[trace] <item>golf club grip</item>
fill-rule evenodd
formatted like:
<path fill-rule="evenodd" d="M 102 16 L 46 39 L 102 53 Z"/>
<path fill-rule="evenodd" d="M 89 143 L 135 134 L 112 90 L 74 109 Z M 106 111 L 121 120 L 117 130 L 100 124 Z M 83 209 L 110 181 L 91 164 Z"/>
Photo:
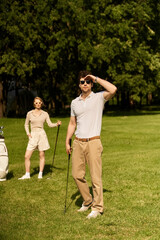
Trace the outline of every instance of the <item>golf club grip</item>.
<path fill-rule="evenodd" d="M 56 148 L 58 137 L 60 126 L 59 124 L 58 126 L 56 138 L 55 146 Z"/>

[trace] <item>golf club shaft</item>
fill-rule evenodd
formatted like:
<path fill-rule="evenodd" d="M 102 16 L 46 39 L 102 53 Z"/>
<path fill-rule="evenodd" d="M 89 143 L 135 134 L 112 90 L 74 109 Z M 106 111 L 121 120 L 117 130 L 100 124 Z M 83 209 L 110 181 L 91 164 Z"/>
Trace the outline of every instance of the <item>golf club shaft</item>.
<path fill-rule="evenodd" d="M 58 127 L 57 132 L 55 145 L 53 158 L 51 167 L 53 167 L 54 163 L 55 156 L 57 144 L 59 132 L 60 126 L 59 124 Z"/>
<path fill-rule="evenodd" d="M 68 186 L 69 173 L 70 159 L 71 154 L 69 154 L 68 157 L 68 163 L 67 174 L 67 178 L 66 191 L 65 203 L 64 214 L 66 211 L 66 206 L 67 200 Z M 71 146 L 71 141 L 72 141 L 70 138 L 70 148 Z"/>

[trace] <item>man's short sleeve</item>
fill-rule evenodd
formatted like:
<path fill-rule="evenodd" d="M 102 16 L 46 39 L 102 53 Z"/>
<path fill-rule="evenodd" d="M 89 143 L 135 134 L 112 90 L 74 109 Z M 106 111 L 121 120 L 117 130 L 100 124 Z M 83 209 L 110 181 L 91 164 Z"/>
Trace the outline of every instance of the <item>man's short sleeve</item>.
<path fill-rule="evenodd" d="M 104 92 L 105 91 L 101 91 L 102 95 L 101 94 L 104 104 L 109 100 L 107 100 L 105 99 L 103 94 Z"/>
<path fill-rule="evenodd" d="M 73 105 L 73 100 L 71 103 L 71 116 L 75 116 L 74 110 L 73 107 L 74 103 Z"/>

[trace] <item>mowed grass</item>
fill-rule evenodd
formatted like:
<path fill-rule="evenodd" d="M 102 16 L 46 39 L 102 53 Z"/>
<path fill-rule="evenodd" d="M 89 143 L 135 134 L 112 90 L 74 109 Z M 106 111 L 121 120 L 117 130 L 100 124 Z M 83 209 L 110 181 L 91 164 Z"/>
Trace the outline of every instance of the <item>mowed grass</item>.
<path fill-rule="evenodd" d="M 103 181 L 104 203 L 105 208 L 103 216 L 89 220 L 85 218 L 90 212 L 80 213 L 76 212 L 82 203 L 82 199 L 72 178 L 71 173 L 71 162 L 70 167 L 66 215 L 64 212 L 66 191 L 67 171 L 68 158 L 65 151 L 65 139 L 69 118 L 60 118 L 62 125 L 60 129 L 55 159 L 55 167 L 50 170 L 54 150 L 57 128 L 50 128 L 45 125 L 45 129 L 47 133 L 51 148 L 50 150 L 46 151 L 46 163 L 44 177 L 42 180 L 37 179 L 39 162 L 38 152 L 34 152 L 31 161 L 31 179 L 22 181 L 17 180 L 25 173 L 24 164 L 24 155 L 27 143 L 27 138 L 24 129 L 24 119 L 0 119 L 0 125 L 4 125 L 4 130 L 5 140 L 9 154 L 9 169 L 8 180 L 5 182 L 0 182 L 0 240 L 49 240 L 53 239 L 58 240 L 86 239 L 95 240 L 99 239 L 118 240 L 156 240 L 160 239 L 160 175 L 160 112 L 153 114 L 122 116 L 103 116 L 103 122 L 101 138 L 103 145 Z M 89 173 L 87 167 L 87 173 L 86 177 L 91 188 Z M 53 123 L 58 120 L 52 118 Z"/>

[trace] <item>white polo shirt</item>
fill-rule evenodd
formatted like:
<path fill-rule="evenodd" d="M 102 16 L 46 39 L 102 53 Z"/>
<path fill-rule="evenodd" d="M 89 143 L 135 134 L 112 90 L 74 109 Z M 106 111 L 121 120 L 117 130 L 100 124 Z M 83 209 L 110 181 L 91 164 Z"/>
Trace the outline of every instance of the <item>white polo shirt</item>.
<path fill-rule="evenodd" d="M 103 92 L 99 92 L 97 93 L 91 92 L 89 96 L 84 100 L 82 99 L 81 95 L 75 99 L 71 102 L 71 116 L 75 116 L 76 117 L 77 127 L 75 133 L 76 137 L 81 138 L 90 138 L 96 136 L 100 136 L 101 131 L 102 117 L 104 106 L 104 105 L 106 101 L 103 96 Z"/>

